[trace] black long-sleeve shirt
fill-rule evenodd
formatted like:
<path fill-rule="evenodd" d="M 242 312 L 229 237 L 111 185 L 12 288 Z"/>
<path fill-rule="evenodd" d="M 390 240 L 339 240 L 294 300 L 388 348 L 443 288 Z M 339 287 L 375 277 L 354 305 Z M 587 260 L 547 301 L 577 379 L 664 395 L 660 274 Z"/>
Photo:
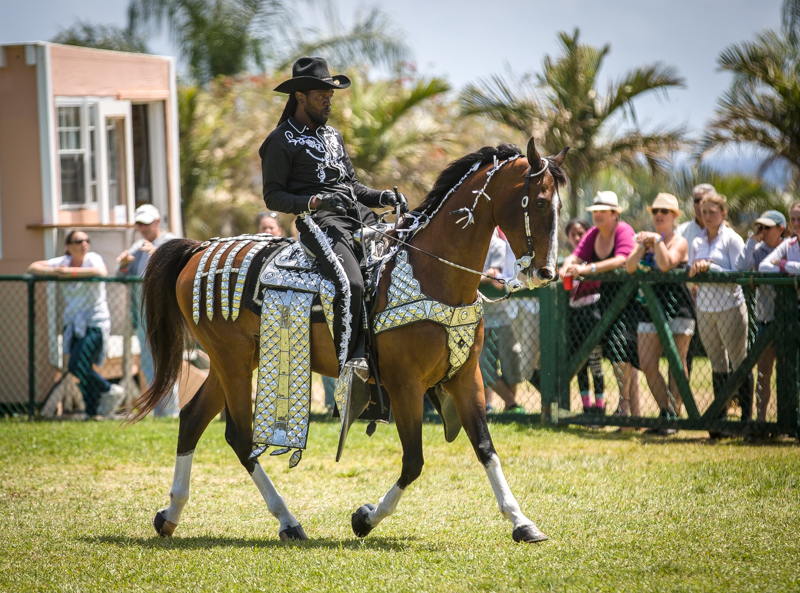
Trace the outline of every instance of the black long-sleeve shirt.
<path fill-rule="evenodd" d="M 268 135 L 258 151 L 262 161 L 263 196 L 267 207 L 272 210 L 286 213 L 301 214 L 309 212 L 308 201 L 315 194 L 329 192 L 340 192 L 370 208 L 381 206 L 381 196 L 383 192 L 366 187 L 355 179 L 354 169 L 345 149 L 341 134 L 331 126 L 322 126 L 313 132 L 292 116 Z"/>

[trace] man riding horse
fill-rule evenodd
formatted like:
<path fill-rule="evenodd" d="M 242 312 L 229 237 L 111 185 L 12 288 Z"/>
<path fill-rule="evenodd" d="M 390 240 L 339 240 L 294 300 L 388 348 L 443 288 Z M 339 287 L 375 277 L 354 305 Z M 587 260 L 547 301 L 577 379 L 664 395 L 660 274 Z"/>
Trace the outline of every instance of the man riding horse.
<path fill-rule="evenodd" d="M 339 131 L 327 125 L 334 91 L 348 88 L 352 82 L 344 75 L 331 76 L 326 61 L 318 57 L 302 57 L 293 64 L 292 78 L 276 86 L 275 91 L 290 95 L 277 127 L 268 136 L 258 150 L 262 160 L 263 196 L 267 207 L 272 210 L 296 215 L 300 241 L 306 249 L 313 253 L 326 276 L 336 284 L 334 335 L 340 374 L 348 373 L 365 381 L 370 377 L 366 362 L 362 318 L 364 283 L 359 266 L 360 247 L 353 240 L 353 233 L 364 225 L 376 223 L 378 218 L 370 208 L 400 206 L 404 213 L 408 208 L 405 197 L 390 190 L 381 191 L 369 188 L 358 181 Z"/>

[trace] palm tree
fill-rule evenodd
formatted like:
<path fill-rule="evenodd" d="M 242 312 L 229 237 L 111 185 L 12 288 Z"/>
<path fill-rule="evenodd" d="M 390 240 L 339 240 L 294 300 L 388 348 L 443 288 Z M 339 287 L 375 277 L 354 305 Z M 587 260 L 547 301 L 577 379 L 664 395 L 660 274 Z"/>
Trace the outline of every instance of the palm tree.
<path fill-rule="evenodd" d="M 352 72 L 355 82 L 346 94 L 340 95 L 342 104 L 337 106 L 332 119 L 335 126 L 341 129 L 358 178 L 368 185 L 398 185 L 407 192 L 412 185 L 424 195 L 431 180 L 418 174 L 427 169 L 419 166 L 420 159 L 429 152 L 432 146 L 439 146 L 446 141 L 447 133 L 440 118 L 430 111 L 436 109 L 435 99 L 450 91 L 449 83 L 438 78 L 405 81 L 399 78 L 369 82 L 364 75 Z"/>
<path fill-rule="evenodd" d="M 723 51 L 718 58 L 719 69 L 733 73 L 734 77 L 730 87 L 719 100 L 715 115 L 707 127 L 696 154 L 701 157 L 718 148 L 730 145 L 742 144 L 754 146 L 767 153 L 758 172 L 763 173 L 772 165 L 782 163 L 790 168 L 795 187 L 800 186 L 800 0 L 786 1 L 785 5 L 782 31 L 767 30 L 757 35 L 755 40 L 732 45 Z"/>
<path fill-rule="evenodd" d="M 52 40 L 54 42 L 69 45 L 88 47 L 99 49 L 140 53 L 148 52 L 146 44 L 142 37 L 129 30 L 123 29 L 114 25 L 92 24 L 88 21 L 78 20 L 75 24 L 57 34 Z"/>
<path fill-rule="evenodd" d="M 409 51 L 400 34 L 393 31 L 390 20 L 378 9 L 362 12 L 351 30 L 342 30 L 337 19 L 333 21 L 335 28 L 329 37 L 313 31 L 309 40 L 309 32 L 298 28 L 294 23 L 296 5 L 282 0 L 131 0 L 128 8 L 129 28 L 137 32 L 149 26 L 156 34 L 165 24 L 174 42 L 188 64 L 192 77 L 202 85 L 220 75 L 231 76 L 256 69 L 263 71 L 267 65 L 285 66 L 301 55 L 322 51 L 334 57 L 333 64 L 338 65 L 340 60 L 350 65 L 357 58 L 358 62 L 392 64 L 407 57 Z"/>
<path fill-rule="evenodd" d="M 331 68 L 339 71 L 367 66 L 384 66 L 394 71 L 410 57 L 410 51 L 404 40 L 405 34 L 396 28 L 388 15 L 376 7 L 362 7 L 358 9 L 354 24 L 350 29 L 346 29 L 342 23 L 333 1 L 326 2 L 324 28 L 301 29 L 296 27 L 291 34 L 291 38 L 296 40 L 278 63 L 276 69 L 284 70 L 290 67 L 296 59 L 302 56 L 317 55 L 324 56 Z"/>
<path fill-rule="evenodd" d="M 461 95 L 462 114 L 485 116 L 518 130 L 526 136 L 532 134 L 545 151 L 555 154 L 564 146 L 572 146 L 568 168 L 570 175 L 570 215 L 577 215 L 580 193 L 587 194 L 600 172 L 612 166 L 623 172 L 631 172 L 646 164 L 653 172 L 665 170 L 671 153 L 682 146 L 684 132 L 682 128 L 669 129 L 662 126 L 649 133 L 642 132 L 639 128 L 633 103 L 638 97 L 654 93 L 666 96 L 669 89 L 685 87 L 684 81 L 675 68 L 658 63 L 632 70 L 610 84 L 605 94 L 597 90 L 599 73 L 604 60 L 610 51 L 609 44 L 599 48 L 579 43 L 579 30 L 575 29 L 572 35 L 562 32 L 558 35 L 562 51 L 556 58 L 545 56 L 542 74 L 509 81 L 500 74 L 466 87 Z"/>
<path fill-rule="evenodd" d="M 172 39 L 187 62 L 192 76 L 202 84 L 219 75 L 234 75 L 246 70 L 251 64 L 263 69 L 265 62 L 265 50 L 275 33 L 288 24 L 287 4 L 281 0 L 130 0 L 128 11 L 129 30 L 139 32 L 149 28 L 156 34 L 166 24 Z"/>

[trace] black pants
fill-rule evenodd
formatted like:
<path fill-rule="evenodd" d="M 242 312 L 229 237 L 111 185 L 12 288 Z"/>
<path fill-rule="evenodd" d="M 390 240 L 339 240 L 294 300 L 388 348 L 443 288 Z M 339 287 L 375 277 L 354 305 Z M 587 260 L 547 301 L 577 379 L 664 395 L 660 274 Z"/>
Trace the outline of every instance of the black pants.
<path fill-rule="evenodd" d="M 341 268 L 331 260 L 328 251 L 305 218 L 298 218 L 296 223 L 302 244 L 315 255 L 324 273 L 336 286 L 336 294 L 333 304 L 335 317 L 334 326 L 334 338 L 341 367 L 348 359 L 364 357 L 363 340 L 358 339 L 361 326 L 362 303 L 364 296 L 364 283 L 358 263 L 362 256 L 361 248 L 353 238 L 353 233 L 361 227 L 361 223 L 328 212 L 312 216 L 312 221 L 326 237 Z M 369 209 L 359 203 L 357 208 L 348 208 L 348 215 L 370 225 L 377 223 L 377 216 Z M 344 272 L 350 296 L 349 302 L 345 302 L 348 290 L 346 290 L 340 277 L 340 270 Z M 350 324 L 345 323 L 345 311 L 350 311 Z M 343 343 L 350 329 L 348 344 Z"/>

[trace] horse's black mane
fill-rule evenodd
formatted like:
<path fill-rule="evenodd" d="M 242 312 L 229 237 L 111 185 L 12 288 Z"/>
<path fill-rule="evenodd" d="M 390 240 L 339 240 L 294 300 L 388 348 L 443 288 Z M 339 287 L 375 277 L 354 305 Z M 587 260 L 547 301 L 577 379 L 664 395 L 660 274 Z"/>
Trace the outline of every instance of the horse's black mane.
<path fill-rule="evenodd" d="M 502 144 L 497 147 L 485 146 L 477 151 L 460 158 L 450 163 L 438 177 L 433 187 L 424 200 L 414 211 L 419 212 L 428 212 L 434 210 L 441 202 L 444 197 L 461 179 L 474 164 L 479 160 L 482 166 L 492 161 L 493 157 L 497 157 L 498 161 L 523 154 L 521 149 L 514 144 Z"/>
<path fill-rule="evenodd" d="M 481 166 L 493 161 L 494 156 L 500 161 L 523 154 L 521 149 L 513 144 L 502 144 L 496 147 L 487 146 L 456 160 L 449 164 L 436 180 L 433 187 L 423 201 L 413 212 L 418 213 L 429 213 L 436 209 L 450 190 L 456 185 L 475 163 L 479 161 Z M 549 164 L 549 170 L 555 180 L 557 185 L 566 183 L 566 175 L 561 167 L 555 164 L 552 159 L 548 158 Z"/>

